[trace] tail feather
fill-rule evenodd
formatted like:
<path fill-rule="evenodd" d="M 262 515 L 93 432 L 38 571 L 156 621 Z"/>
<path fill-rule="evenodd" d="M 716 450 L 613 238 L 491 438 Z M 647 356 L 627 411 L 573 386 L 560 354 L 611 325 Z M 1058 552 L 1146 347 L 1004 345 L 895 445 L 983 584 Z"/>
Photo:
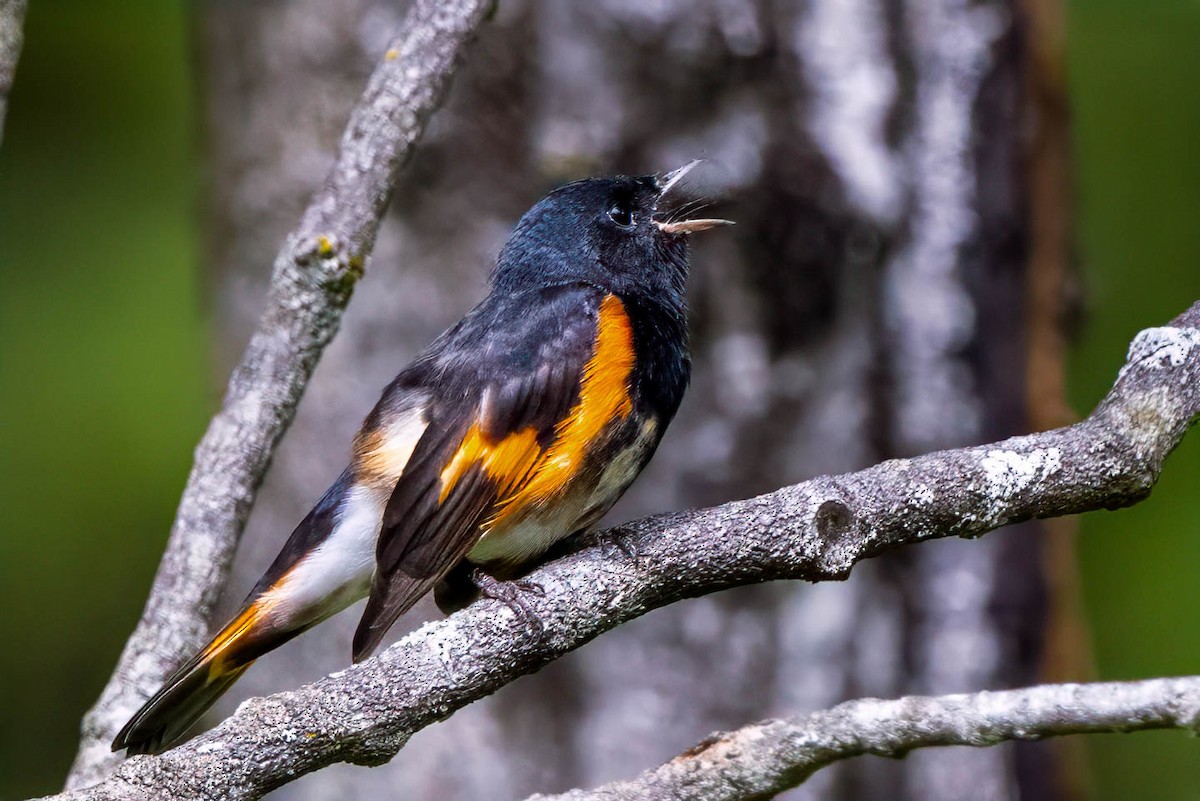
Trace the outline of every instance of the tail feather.
<path fill-rule="evenodd" d="M 215 677 L 209 676 L 209 665 L 203 662 L 195 665 L 187 664 L 184 669 L 174 675 L 124 727 L 114 740 L 113 751 L 127 749 L 128 754 L 156 754 L 164 750 L 184 735 L 248 667 L 250 663 Z"/>
<path fill-rule="evenodd" d="M 374 569 L 374 552 L 383 502 L 372 489 L 353 485 L 351 471 L 347 470 L 298 526 L 237 615 L 201 651 L 171 675 L 160 690 L 135 714 L 113 741 L 113 750 L 127 749 L 129 753 L 157 753 L 175 744 L 240 676 L 253 661 L 362 597 L 367 592 Z"/>
<path fill-rule="evenodd" d="M 211 643 L 174 672 L 152 698 L 132 717 L 115 738 L 112 747 L 114 751 L 126 749 L 129 754 L 159 753 L 178 741 L 232 685 L 259 656 L 302 632 L 308 625 L 283 631 L 264 625 L 265 611 L 261 602 L 249 605 L 215 636 Z"/>

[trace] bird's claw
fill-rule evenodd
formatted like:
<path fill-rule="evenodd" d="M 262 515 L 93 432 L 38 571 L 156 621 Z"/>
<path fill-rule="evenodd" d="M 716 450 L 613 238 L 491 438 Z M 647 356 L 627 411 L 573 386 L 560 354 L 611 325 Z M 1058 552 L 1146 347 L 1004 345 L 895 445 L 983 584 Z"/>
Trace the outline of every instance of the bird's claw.
<path fill-rule="evenodd" d="M 535 637 L 540 637 L 544 631 L 544 625 L 523 597 L 526 593 L 544 598 L 545 592 L 543 587 L 535 582 L 523 579 L 511 581 L 501 581 L 483 569 L 477 568 L 471 573 L 471 579 L 483 597 L 499 601 L 509 607 L 518 617 L 523 619 Z"/>

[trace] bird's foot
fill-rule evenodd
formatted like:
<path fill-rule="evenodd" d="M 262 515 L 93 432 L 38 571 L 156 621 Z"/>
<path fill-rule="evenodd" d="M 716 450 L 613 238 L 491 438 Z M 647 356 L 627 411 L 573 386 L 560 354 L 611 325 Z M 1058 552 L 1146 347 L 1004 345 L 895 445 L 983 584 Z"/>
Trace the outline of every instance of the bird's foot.
<path fill-rule="evenodd" d="M 544 598 L 545 592 L 543 587 L 535 582 L 525 579 L 519 579 L 511 581 L 502 581 L 481 568 L 476 568 L 471 575 L 471 579 L 483 597 L 499 601 L 509 607 L 517 617 L 522 619 L 535 637 L 540 637 L 544 631 L 544 625 L 525 599 L 526 594 Z"/>

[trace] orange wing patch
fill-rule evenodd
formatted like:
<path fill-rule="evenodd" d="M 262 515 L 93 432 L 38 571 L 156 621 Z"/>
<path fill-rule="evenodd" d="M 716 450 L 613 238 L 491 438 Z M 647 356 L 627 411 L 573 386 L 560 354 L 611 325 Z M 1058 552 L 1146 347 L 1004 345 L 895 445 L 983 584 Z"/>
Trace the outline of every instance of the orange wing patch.
<path fill-rule="evenodd" d="M 563 492 L 578 473 L 590 446 L 614 420 L 626 418 L 633 409 L 629 391 L 629 380 L 634 366 L 635 356 L 631 323 L 620 298 L 608 294 L 600 306 L 595 351 L 584 369 L 578 401 L 569 414 L 557 425 L 556 437 L 536 466 L 528 482 L 502 501 L 499 510 L 486 525 L 488 529 L 519 516 L 531 507 L 542 505 Z"/>
<path fill-rule="evenodd" d="M 526 477 L 541 452 L 538 446 L 536 431 L 531 427 L 505 437 L 498 442 L 491 442 L 476 423 L 469 430 L 458 450 L 440 475 L 441 487 L 438 504 L 443 502 L 462 476 L 471 465 L 480 464 L 490 479 L 496 482 L 498 491 L 502 497 Z"/>
<path fill-rule="evenodd" d="M 443 503 L 469 468 L 478 464 L 496 485 L 497 497 L 496 511 L 483 527 L 486 532 L 505 522 L 511 522 L 530 509 L 545 504 L 563 493 L 577 474 L 592 443 L 603 434 L 613 421 L 627 417 L 633 409 L 629 391 L 629 381 L 634 365 L 632 326 L 621 302 L 615 295 L 608 295 L 600 306 L 594 352 L 583 370 L 578 401 L 567 416 L 557 424 L 554 440 L 544 452 L 539 446 L 536 429 L 529 427 L 496 441 L 490 440 L 478 422 L 471 426 L 459 447 L 440 475 L 439 503 Z"/>

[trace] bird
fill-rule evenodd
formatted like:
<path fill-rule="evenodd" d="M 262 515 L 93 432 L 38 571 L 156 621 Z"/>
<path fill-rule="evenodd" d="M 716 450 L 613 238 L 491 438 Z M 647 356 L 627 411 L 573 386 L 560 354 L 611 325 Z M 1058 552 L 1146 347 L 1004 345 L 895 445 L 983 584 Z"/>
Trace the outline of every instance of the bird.
<path fill-rule="evenodd" d="M 352 442 L 350 463 L 299 524 L 231 621 L 171 675 L 113 739 L 112 750 L 156 754 L 174 745 L 257 658 L 366 596 L 367 602 L 353 639 L 352 658 L 357 664 L 371 655 L 394 622 L 429 591 L 446 614 L 528 570 L 555 543 L 598 522 L 648 463 L 679 406 L 690 378 L 686 300 L 690 235 L 730 221 L 663 213 L 657 206 L 699 162 L 663 174 L 588 178 L 557 187 L 521 217 L 490 270 L 486 297 L 399 373 L 384 391 Z"/>

